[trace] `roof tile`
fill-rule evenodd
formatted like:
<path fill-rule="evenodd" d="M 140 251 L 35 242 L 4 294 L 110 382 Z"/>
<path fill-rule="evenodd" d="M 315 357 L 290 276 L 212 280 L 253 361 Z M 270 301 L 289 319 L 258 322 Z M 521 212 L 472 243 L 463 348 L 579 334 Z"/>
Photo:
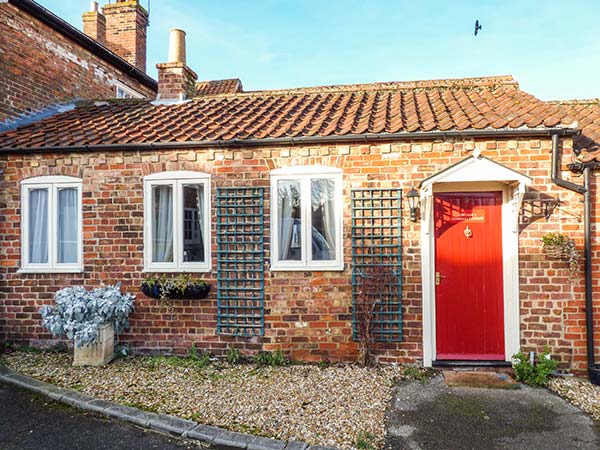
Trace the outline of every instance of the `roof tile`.
<path fill-rule="evenodd" d="M 288 90 L 243 92 L 238 79 L 198 83 L 198 97 L 191 101 L 172 104 L 155 104 L 146 100 L 125 99 L 100 102 L 83 102 L 76 108 L 31 124 L 0 134 L 0 148 L 40 148 L 131 143 L 168 143 L 192 141 L 237 140 L 288 137 L 345 135 L 372 133 L 393 133 L 413 131 L 440 131 L 473 129 L 534 128 L 573 124 L 573 116 L 580 116 L 581 123 L 600 137 L 600 117 L 598 101 L 592 109 L 586 104 L 572 104 L 568 106 L 544 102 L 520 90 L 512 77 L 490 77 L 486 78 L 382 83 L 292 89 Z"/>
<path fill-rule="evenodd" d="M 600 99 L 591 99 L 587 100 L 579 100 L 557 101 L 547 102 L 558 109 L 553 117 L 560 118 L 564 122 L 566 117 L 577 120 L 577 125 L 582 131 L 581 135 L 574 137 L 574 145 L 578 162 L 600 161 Z"/>

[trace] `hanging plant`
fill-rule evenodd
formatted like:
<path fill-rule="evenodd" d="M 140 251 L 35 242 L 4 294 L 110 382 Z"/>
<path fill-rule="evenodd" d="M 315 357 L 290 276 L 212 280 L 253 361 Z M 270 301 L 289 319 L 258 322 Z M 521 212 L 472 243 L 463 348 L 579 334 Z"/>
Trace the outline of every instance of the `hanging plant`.
<path fill-rule="evenodd" d="M 211 289 L 211 285 L 203 280 L 191 277 L 189 274 L 182 273 L 174 277 L 168 277 L 164 275 L 146 278 L 141 285 L 142 292 L 149 297 L 166 301 L 174 299 L 201 299 L 206 298 Z"/>
<path fill-rule="evenodd" d="M 569 269 L 573 279 L 579 270 L 579 253 L 576 248 L 574 240 L 571 239 L 560 233 L 547 233 L 542 239 L 544 252 L 549 258 L 558 259 L 569 262 Z"/>

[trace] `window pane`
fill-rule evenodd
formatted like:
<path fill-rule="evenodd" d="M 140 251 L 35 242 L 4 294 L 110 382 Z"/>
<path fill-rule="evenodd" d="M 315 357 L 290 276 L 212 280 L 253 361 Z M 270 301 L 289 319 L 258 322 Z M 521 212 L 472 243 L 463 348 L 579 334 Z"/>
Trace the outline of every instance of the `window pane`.
<path fill-rule="evenodd" d="M 173 262 L 173 188 L 169 185 L 156 185 L 152 187 L 152 241 L 153 245 L 152 258 L 152 262 Z"/>
<path fill-rule="evenodd" d="M 58 228 L 57 233 L 58 249 L 58 263 L 77 263 L 78 257 L 78 238 L 77 234 L 78 214 L 78 202 L 77 189 L 73 188 L 63 188 L 58 190 Z"/>
<path fill-rule="evenodd" d="M 204 201 L 204 185 L 198 184 L 183 185 L 183 262 L 205 262 L 205 246 L 204 241 L 206 234 L 204 227 L 204 212 L 205 208 Z"/>
<path fill-rule="evenodd" d="M 279 181 L 277 186 L 278 190 L 278 207 L 279 231 L 279 260 L 301 260 L 301 247 L 302 243 L 301 228 L 300 189 L 300 183 L 296 181 Z"/>
<path fill-rule="evenodd" d="M 31 189 L 29 192 L 29 263 L 48 263 L 48 189 Z"/>
<path fill-rule="evenodd" d="M 335 260 L 336 252 L 336 244 L 335 237 L 336 231 L 335 184 L 334 180 L 330 179 L 311 179 L 312 245 L 312 260 L 316 261 L 329 260 Z"/>

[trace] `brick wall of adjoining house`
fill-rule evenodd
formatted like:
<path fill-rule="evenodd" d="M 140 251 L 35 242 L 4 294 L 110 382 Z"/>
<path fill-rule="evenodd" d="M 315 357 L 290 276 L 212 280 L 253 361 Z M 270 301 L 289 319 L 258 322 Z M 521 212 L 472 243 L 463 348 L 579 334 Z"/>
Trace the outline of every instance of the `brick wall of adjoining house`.
<path fill-rule="evenodd" d="M 114 82 L 118 80 L 145 96 L 154 97 L 154 93 L 139 82 L 69 40 L 49 27 L 34 19 L 8 3 L 0 3 L 0 91 L 0 123 L 13 119 L 51 104 L 77 98 L 84 99 L 114 98 L 116 90 Z"/>
<path fill-rule="evenodd" d="M 192 344 L 222 355 L 230 345 L 249 351 L 283 349 L 295 358 L 306 360 L 353 360 L 358 349 L 351 338 L 351 233 L 349 196 L 351 187 L 401 187 L 405 192 L 425 178 L 469 156 L 476 147 L 487 157 L 530 176 L 533 180 L 528 198 L 560 199 L 560 204 L 548 220 L 526 214 L 528 221 L 519 227 L 520 259 L 521 342 L 524 350 L 542 350 L 547 345 L 566 369 L 581 370 L 585 365 L 585 317 L 583 287 L 583 264 L 570 283 L 567 262 L 550 260 L 542 253 L 541 238 L 547 232 L 562 232 L 575 238 L 579 250 L 583 247 L 582 196 L 553 185 L 549 179 L 551 140 L 523 140 L 389 143 L 377 145 L 342 145 L 189 150 L 183 151 L 8 155 L 0 156 L 0 167 L 5 173 L 2 188 L 0 223 L 1 264 L 6 269 L 5 280 L 0 283 L 0 304 L 4 304 L 3 325 L 7 339 L 37 344 L 49 341 L 52 337 L 41 328 L 37 310 L 42 304 L 51 303 L 54 292 L 65 285 L 83 284 L 90 288 L 100 284 L 122 281 L 125 289 L 138 294 L 136 311 L 132 317 L 130 331 L 122 338 L 137 350 L 185 352 Z M 137 288 L 143 278 L 143 176 L 166 170 L 190 170 L 211 173 L 213 197 L 218 186 L 269 186 L 269 171 L 275 168 L 302 164 L 319 164 L 344 169 L 344 230 L 345 270 L 341 272 L 265 272 L 265 337 L 250 339 L 216 336 L 216 293 L 214 289 L 207 300 L 175 300 L 173 312 L 165 312 L 157 300 L 147 299 Z M 20 248 L 20 180 L 39 175 L 69 175 L 83 178 L 85 272 L 80 275 L 19 274 Z M 380 361 L 418 362 L 422 360 L 422 311 L 419 225 L 410 221 L 405 201 L 403 212 L 403 251 L 402 274 L 403 342 L 380 345 L 378 351 Z M 598 289 L 598 247 L 596 243 L 596 294 Z M 564 139 L 565 153 L 571 152 L 571 139 Z M 269 193 L 265 191 L 268 220 Z M 215 271 L 205 277 L 214 281 Z M 264 234 L 268 248 L 268 225 Z M 566 172 L 567 179 L 579 181 Z"/>

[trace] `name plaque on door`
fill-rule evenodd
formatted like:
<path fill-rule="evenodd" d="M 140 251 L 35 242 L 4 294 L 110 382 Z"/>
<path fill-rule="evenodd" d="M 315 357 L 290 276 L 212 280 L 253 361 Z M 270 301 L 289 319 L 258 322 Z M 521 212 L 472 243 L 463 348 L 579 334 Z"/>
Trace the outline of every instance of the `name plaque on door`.
<path fill-rule="evenodd" d="M 452 210 L 450 222 L 476 222 L 480 223 L 485 222 L 485 209 L 481 209 L 465 210 Z"/>

